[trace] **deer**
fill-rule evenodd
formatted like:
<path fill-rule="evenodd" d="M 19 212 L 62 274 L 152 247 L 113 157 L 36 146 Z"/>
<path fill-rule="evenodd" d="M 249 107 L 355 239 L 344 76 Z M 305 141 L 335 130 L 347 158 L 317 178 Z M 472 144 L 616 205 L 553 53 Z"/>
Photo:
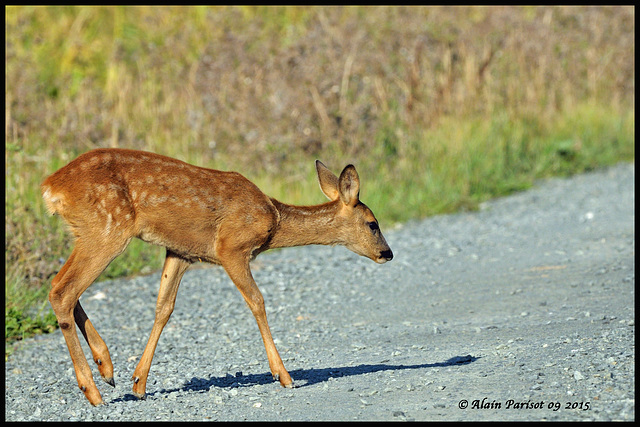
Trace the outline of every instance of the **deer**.
<path fill-rule="evenodd" d="M 40 186 L 47 211 L 64 219 L 75 239 L 71 254 L 52 280 L 49 299 L 70 354 L 79 388 L 94 407 L 104 402 L 94 382 L 91 369 L 82 349 L 76 329 L 76 324 L 89 347 L 102 379 L 108 384 L 115 387 L 113 366 L 108 348 L 83 309 L 79 298 L 114 259 L 122 253 L 134 237 L 166 248 L 152 329 L 145 348 L 132 376 L 134 397 L 145 400 L 148 375 L 159 338 L 174 309 L 179 284 L 188 267 L 198 261 L 221 265 L 248 305 L 257 323 L 265 348 L 271 375 L 284 387 L 292 388 L 294 384 L 278 353 L 268 325 L 263 297 L 251 273 L 250 262 L 260 253 L 270 249 L 314 244 L 343 246 L 380 264 L 392 260 L 393 254 L 382 233 L 374 213 L 359 199 L 360 177 L 352 164 L 347 165 L 338 177 L 317 159 L 315 165 L 321 191 L 330 201 L 318 205 L 300 206 L 286 204 L 266 195 L 253 183 L 238 172 L 216 170 L 195 166 L 176 159 L 149 152 L 118 148 L 102 148 L 86 152 L 46 178 Z"/>

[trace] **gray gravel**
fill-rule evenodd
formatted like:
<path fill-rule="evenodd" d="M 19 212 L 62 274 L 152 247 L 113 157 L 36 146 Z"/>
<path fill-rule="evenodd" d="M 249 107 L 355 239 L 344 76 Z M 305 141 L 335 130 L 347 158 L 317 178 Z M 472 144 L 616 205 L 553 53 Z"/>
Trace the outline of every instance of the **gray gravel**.
<path fill-rule="evenodd" d="M 130 378 L 144 348 L 153 321 L 159 274 L 94 284 L 82 297 L 84 308 L 108 344 L 115 367 L 115 389 L 100 381 L 96 368 L 93 373 L 106 405 L 94 409 L 79 391 L 61 332 L 24 340 L 6 362 L 5 416 L 7 420 L 631 420 L 635 419 L 635 260 L 634 164 L 622 164 L 609 169 L 571 178 L 544 181 L 529 191 L 484 204 L 481 211 L 436 217 L 390 229 L 381 225 L 396 258 L 382 267 L 341 247 L 301 247 L 268 252 L 253 262 L 253 273 L 264 295 L 271 329 L 284 362 L 298 388 L 285 389 L 271 379 L 263 344 L 251 312 L 221 268 L 191 269 L 184 276 L 174 313 L 160 340 L 150 374 L 145 402 L 132 397 Z"/>

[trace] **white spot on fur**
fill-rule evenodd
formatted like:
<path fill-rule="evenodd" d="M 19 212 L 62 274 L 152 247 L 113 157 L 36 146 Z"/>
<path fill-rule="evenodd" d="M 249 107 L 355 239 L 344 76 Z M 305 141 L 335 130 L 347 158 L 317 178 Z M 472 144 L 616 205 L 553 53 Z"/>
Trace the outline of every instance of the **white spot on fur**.
<path fill-rule="evenodd" d="M 103 233 L 106 237 L 107 236 L 110 234 L 111 230 L 111 224 L 113 220 L 111 213 L 108 213 L 107 215 L 107 219 L 105 229 Z"/>

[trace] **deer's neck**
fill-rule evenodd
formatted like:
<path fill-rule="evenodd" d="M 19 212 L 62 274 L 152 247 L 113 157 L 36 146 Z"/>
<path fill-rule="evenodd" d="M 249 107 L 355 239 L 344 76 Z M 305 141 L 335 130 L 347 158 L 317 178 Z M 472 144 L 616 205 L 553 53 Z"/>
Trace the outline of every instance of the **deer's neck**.
<path fill-rule="evenodd" d="M 316 244 L 325 245 L 332 245 L 340 242 L 339 233 L 336 221 L 336 217 L 339 207 L 338 201 L 334 201 L 312 206 L 299 206 L 289 205 L 271 198 L 272 202 L 280 214 L 280 220 L 269 243 L 269 248 L 289 247 Z"/>

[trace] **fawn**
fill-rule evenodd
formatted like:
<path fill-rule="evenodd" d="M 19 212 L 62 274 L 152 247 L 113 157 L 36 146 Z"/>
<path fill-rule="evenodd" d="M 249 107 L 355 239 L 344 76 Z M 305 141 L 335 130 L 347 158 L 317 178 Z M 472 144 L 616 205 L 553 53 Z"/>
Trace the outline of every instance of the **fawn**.
<path fill-rule="evenodd" d="M 257 186 L 238 173 L 220 171 L 194 166 L 175 159 L 147 152 L 123 149 L 96 149 L 82 155 L 48 177 L 40 186 L 49 213 L 62 215 L 75 237 L 75 246 L 70 256 L 53 280 L 49 298 L 70 353 L 79 387 L 92 405 L 102 404 L 102 398 L 93 380 L 91 369 L 83 353 L 74 324 L 78 326 L 89 346 L 103 380 L 114 387 L 113 367 L 108 349 L 81 306 L 79 298 L 115 257 L 123 252 L 133 237 L 166 247 L 166 257 L 161 277 L 154 322 L 148 342 L 133 375 L 133 394 L 144 400 L 147 379 L 155 349 L 162 331 L 174 309 L 176 295 L 183 274 L 192 262 L 203 261 L 221 265 L 241 293 L 256 319 L 265 347 L 271 373 L 285 387 L 293 387 L 293 383 L 276 349 L 267 321 L 263 297 L 252 276 L 249 263 L 257 254 L 271 248 L 317 244 L 332 245 L 339 244 L 378 263 L 390 261 L 393 255 L 371 210 L 359 200 L 359 177 L 353 165 L 347 165 L 338 178 L 317 159 L 316 168 L 321 190 L 331 201 L 315 206 L 293 206 L 278 201 L 262 193 Z"/>

